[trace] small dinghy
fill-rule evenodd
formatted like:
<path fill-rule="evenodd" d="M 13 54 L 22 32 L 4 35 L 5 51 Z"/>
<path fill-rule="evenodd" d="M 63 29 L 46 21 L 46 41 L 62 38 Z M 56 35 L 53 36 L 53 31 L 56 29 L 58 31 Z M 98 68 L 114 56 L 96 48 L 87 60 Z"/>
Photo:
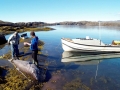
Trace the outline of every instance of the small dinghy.
<path fill-rule="evenodd" d="M 85 37 L 87 38 L 81 38 L 71 39 L 63 38 L 61 39 L 62 45 L 63 50 L 66 51 L 82 52 L 88 52 L 103 53 L 111 53 L 116 52 L 114 53 L 120 52 L 120 42 L 116 41 L 115 40 L 113 44 L 113 41 L 112 44 L 104 44 L 101 40 L 97 39 L 92 39 L 94 38 Z"/>
<path fill-rule="evenodd" d="M 31 76 L 36 80 L 39 80 L 40 78 L 40 72 L 36 65 L 31 63 L 30 61 L 14 60 L 12 62 L 16 68 L 18 68 L 20 71 L 25 73 Z"/>
<path fill-rule="evenodd" d="M 25 33 L 21 35 L 22 40 L 23 39 L 27 39 L 28 38 L 27 33 Z"/>

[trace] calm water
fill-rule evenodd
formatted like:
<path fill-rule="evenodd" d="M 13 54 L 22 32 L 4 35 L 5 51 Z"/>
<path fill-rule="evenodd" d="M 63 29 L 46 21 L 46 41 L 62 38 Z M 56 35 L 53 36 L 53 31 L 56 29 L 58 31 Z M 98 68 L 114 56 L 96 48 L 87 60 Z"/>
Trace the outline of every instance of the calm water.
<path fill-rule="evenodd" d="M 101 28 L 95 27 L 88 27 L 70 26 L 53 26 L 51 27 L 56 29 L 56 30 L 45 32 L 46 31 L 37 32 L 36 34 L 39 38 L 41 40 L 45 42 L 44 48 L 42 51 L 43 54 L 47 55 L 47 56 L 46 60 L 50 62 L 49 67 L 51 71 L 49 72 L 54 72 L 59 70 L 63 70 L 66 72 L 63 72 L 66 78 L 67 76 L 68 78 L 68 80 L 71 81 L 78 78 L 82 80 L 80 81 L 92 90 L 120 90 L 120 59 L 118 54 L 118 58 L 110 57 L 112 58 L 104 59 L 99 58 L 99 56 L 95 56 L 96 55 L 91 56 L 87 55 L 82 55 L 85 56 L 87 56 L 87 58 L 85 57 L 84 58 L 89 61 L 83 62 L 61 62 L 63 56 L 66 56 L 67 58 L 67 54 L 64 54 L 63 50 L 61 46 L 61 39 L 62 37 L 71 38 L 79 38 L 89 36 L 92 38 L 96 38 L 98 39 L 100 38 L 103 42 L 107 44 L 111 44 L 112 40 L 120 40 L 120 29 L 112 27 L 113 28 L 99 27 Z M 81 57 L 79 57 L 79 61 L 80 60 L 84 59 Z M 93 57 L 94 57 L 94 60 L 90 58 Z M 10 36 L 6 36 L 7 39 Z M 56 87 L 60 86 L 56 84 Z M 60 82 L 63 83 L 62 79 Z M 81 54 L 77 55 L 80 56 L 81 56 Z M 79 89 L 82 90 L 86 90 L 84 89 Z M 28 34 L 29 36 L 29 32 L 27 32 Z M 69 59 L 70 58 L 66 59 L 69 60 Z M 77 90 L 79 90 L 78 88 Z M 108 56 L 109 58 L 109 55 Z"/>

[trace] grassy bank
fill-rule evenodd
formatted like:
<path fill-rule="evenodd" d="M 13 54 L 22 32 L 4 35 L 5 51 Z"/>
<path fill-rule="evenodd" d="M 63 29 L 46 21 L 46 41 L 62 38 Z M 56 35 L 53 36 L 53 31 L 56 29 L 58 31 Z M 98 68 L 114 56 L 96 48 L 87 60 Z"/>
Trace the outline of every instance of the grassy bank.
<path fill-rule="evenodd" d="M 43 83 L 36 85 L 35 86 L 35 82 L 28 81 L 31 79 L 31 77 L 29 77 L 30 76 L 26 74 L 27 78 L 25 77 L 18 71 L 14 68 L 10 68 L 0 67 L 0 90 L 28 90 L 27 88 L 31 89 L 29 90 L 34 90 L 39 89 L 37 90 L 41 89 L 41 88 L 43 85 Z M 30 52 L 30 48 L 26 46 L 26 48 L 23 43 L 26 42 L 30 42 L 31 40 L 31 38 L 29 38 L 24 40 L 22 39 L 20 39 L 20 49 L 19 47 L 20 52 L 24 52 L 25 54 Z M 30 58 L 31 60 L 31 54 L 27 55 L 25 55 L 24 57 L 24 55 L 19 57 L 21 61 L 22 60 L 28 60 Z M 4 54 L 3 59 L 6 59 L 7 60 L 11 58 L 11 52 L 9 51 L 5 51 L 8 53 Z M 43 41 L 39 41 L 38 45 L 39 51 L 40 54 L 42 52 L 40 51 L 43 47 L 44 43 Z M 7 75 L 3 77 L 1 76 L 5 69 L 6 71 L 7 69 Z M 33 84 L 32 86 L 28 86 L 31 84 Z M 29 80 L 27 79 L 29 78 Z"/>
<path fill-rule="evenodd" d="M 31 90 L 37 90 L 35 89 L 40 90 L 43 85 L 42 84 L 42 83 L 36 86 L 35 85 L 34 83 L 36 82 L 31 82 L 27 79 L 31 77 L 27 76 L 27 78 L 26 78 L 19 72 L 14 68 L 15 69 L 10 68 L 6 70 L 9 72 L 5 77 L 6 78 L 2 78 L 0 75 L 0 90 L 29 90 L 26 88 L 29 88 Z M 33 85 L 29 87 L 30 84 L 34 84 Z M 2 67 L 1 69 L 3 69 Z"/>
<path fill-rule="evenodd" d="M 19 27 L 5 26 L 1 26 L 0 29 L 0 33 L 5 34 L 5 35 L 10 34 L 16 31 L 20 32 L 33 31 L 46 31 L 55 30 L 53 28 L 47 27 L 43 27 L 39 28 L 35 27 Z"/>

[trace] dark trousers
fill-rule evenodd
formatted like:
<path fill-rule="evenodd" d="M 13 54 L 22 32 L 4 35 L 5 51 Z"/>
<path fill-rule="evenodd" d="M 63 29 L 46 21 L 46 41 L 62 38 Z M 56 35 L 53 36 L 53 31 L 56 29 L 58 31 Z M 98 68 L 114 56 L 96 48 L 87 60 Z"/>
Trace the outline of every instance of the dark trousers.
<path fill-rule="evenodd" d="M 35 62 L 36 62 L 38 66 L 37 53 L 38 55 L 38 50 L 34 50 L 33 52 L 32 50 L 32 57 L 34 61 Z"/>
<path fill-rule="evenodd" d="M 19 54 L 19 52 L 18 45 L 16 45 L 12 44 L 11 46 L 12 58 L 16 56 L 17 58 Z"/>

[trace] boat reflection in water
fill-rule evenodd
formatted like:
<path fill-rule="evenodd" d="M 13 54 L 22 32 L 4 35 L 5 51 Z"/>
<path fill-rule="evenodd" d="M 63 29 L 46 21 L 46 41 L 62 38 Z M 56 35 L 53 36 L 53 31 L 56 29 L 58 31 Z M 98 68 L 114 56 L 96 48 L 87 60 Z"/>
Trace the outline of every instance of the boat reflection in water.
<path fill-rule="evenodd" d="M 98 54 L 86 53 L 72 52 L 68 52 L 66 51 L 62 53 L 62 57 L 61 62 L 76 62 L 87 61 L 88 62 L 89 60 L 91 62 L 104 59 L 118 58 L 120 58 L 120 53 L 116 53 L 102 54 Z M 85 62 L 85 63 L 86 63 L 86 62 Z"/>
<path fill-rule="evenodd" d="M 90 54 L 86 53 L 82 54 L 84 53 L 74 52 L 63 52 L 61 62 L 66 63 L 68 63 L 73 62 L 74 64 L 81 65 L 96 65 L 95 79 L 96 79 L 98 71 L 100 61 L 101 63 L 103 59 L 104 60 L 115 58 L 120 58 L 120 53 L 116 53 L 104 54 L 91 54 L 89 53 Z"/>

